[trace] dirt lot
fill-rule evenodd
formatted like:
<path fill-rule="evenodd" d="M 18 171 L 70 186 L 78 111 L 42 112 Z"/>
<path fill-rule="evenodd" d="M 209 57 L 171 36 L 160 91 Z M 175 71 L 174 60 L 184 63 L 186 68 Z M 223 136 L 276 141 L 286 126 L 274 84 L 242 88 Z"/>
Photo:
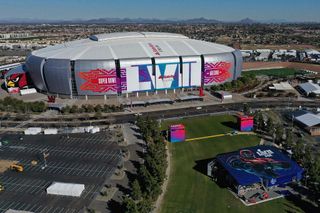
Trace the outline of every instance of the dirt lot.
<path fill-rule="evenodd" d="M 309 70 L 313 71 L 320 72 L 320 65 L 303 63 L 287 62 L 244 62 L 243 65 L 243 69 L 244 71 L 249 70 L 271 68 L 281 68 L 279 67 L 286 68 L 301 69 L 305 70 Z"/>
<path fill-rule="evenodd" d="M 18 162 L 16 161 L 4 160 L 0 160 L 0 173 L 2 173 L 6 171 L 8 168 L 9 170 L 10 165 Z"/>
<path fill-rule="evenodd" d="M 241 49 L 270 49 L 274 50 L 283 49 L 294 49 L 298 50 L 313 49 L 318 49 L 318 47 L 312 45 L 302 44 L 295 44 L 289 45 L 291 44 L 285 45 L 251 45 L 241 44 Z"/>

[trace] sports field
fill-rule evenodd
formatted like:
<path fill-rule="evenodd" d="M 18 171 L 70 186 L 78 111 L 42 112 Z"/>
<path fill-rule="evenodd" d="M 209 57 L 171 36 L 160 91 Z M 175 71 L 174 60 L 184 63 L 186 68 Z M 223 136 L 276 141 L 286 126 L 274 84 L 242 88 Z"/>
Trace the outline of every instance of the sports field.
<path fill-rule="evenodd" d="M 167 189 L 160 211 L 164 213 L 172 213 L 225 212 L 264 212 L 268 213 L 279 212 L 301 212 L 301 209 L 295 206 L 289 201 L 285 199 L 279 199 L 254 206 L 246 207 L 230 193 L 227 189 L 221 188 L 213 182 L 210 178 L 205 175 L 206 171 L 206 159 L 212 158 L 217 154 L 236 150 L 243 147 L 253 146 L 259 144 L 259 138 L 253 135 L 236 135 L 234 136 L 226 136 L 204 140 L 171 144 L 169 146 L 170 152 L 172 156 L 171 161 L 171 172 Z M 170 124 L 182 123 L 186 125 L 187 133 L 187 138 L 199 137 L 204 136 L 225 133 L 232 131 L 235 126 L 236 119 L 231 116 L 217 116 L 211 117 L 207 116 L 173 121 L 169 121 L 162 123 L 162 128 Z"/>
<path fill-rule="evenodd" d="M 250 74 L 261 75 L 271 76 L 280 77 L 284 77 L 291 76 L 302 72 L 295 69 L 289 68 L 280 68 L 278 69 L 272 69 L 258 70 L 254 70 L 243 72 L 244 75 Z"/>

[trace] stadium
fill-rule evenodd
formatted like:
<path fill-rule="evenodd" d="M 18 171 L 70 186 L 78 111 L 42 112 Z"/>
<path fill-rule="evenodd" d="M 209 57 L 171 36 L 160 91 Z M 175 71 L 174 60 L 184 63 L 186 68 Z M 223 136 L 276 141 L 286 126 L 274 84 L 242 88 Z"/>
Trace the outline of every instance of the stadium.
<path fill-rule="evenodd" d="M 6 87 L 23 89 L 33 87 L 39 92 L 50 95 L 58 95 L 72 98 L 77 97 L 120 95 L 144 92 L 154 92 L 171 90 L 175 91 L 186 88 L 201 88 L 234 80 L 240 76 L 242 68 L 242 57 L 240 51 L 223 45 L 192 39 L 179 34 L 146 32 L 126 32 L 124 33 L 116 33 L 93 35 L 86 39 L 78 40 L 34 51 L 28 56 L 25 64 L 21 67 L 10 71 L 6 76 Z M 24 81 L 19 83 L 19 79 Z"/>

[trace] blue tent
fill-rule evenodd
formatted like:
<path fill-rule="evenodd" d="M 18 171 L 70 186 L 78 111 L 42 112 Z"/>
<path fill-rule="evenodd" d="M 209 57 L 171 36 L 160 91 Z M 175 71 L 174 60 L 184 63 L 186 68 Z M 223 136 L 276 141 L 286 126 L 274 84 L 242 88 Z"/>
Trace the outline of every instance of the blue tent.
<path fill-rule="evenodd" d="M 217 161 L 229 174 L 236 181 L 238 185 L 249 185 L 263 181 L 265 186 L 283 185 L 294 181 L 298 181 L 302 179 L 303 169 L 299 165 L 280 150 L 275 147 L 271 146 L 256 146 L 241 149 L 237 151 L 228 153 L 222 154 L 217 155 Z"/>

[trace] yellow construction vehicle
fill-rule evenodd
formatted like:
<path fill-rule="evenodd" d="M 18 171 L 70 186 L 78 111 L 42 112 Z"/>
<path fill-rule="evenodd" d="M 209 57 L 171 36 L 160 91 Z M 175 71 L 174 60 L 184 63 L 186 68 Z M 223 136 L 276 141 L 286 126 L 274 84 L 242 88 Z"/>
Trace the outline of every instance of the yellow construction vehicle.
<path fill-rule="evenodd" d="M 32 160 L 31 163 L 32 166 L 36 166 L 38 163 L 38 161 L 34 160 Z"/>
<path fill-rule="evenodd" d="M 4 191 L 4 187 L 0 182 L 0 192 Z"/>
<path fill-rule="evenodd" d="M 22 165 L 16 164 L 12 164 L 11 166 L 10 164 L 10 169 L 13 170 L 15 170 L 17 172 L 23 172 L 24 171 L 24 167 Z"/>

